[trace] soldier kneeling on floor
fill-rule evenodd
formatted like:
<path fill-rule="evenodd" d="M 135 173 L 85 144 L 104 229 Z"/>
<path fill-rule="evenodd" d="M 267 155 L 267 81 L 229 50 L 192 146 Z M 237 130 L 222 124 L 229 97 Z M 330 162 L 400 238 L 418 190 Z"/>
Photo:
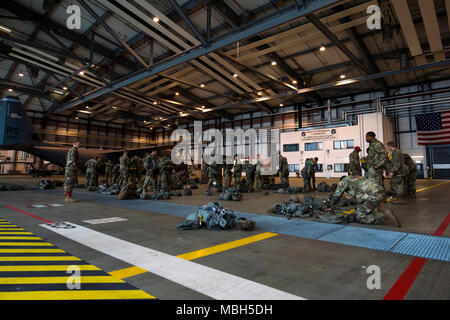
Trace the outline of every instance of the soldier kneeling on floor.
<path fill-rule="evenodd" d="M 357 204 L 356 207 L 356 219 L 359 223 L 368 224 L 383 224 L 385 217 L 393 221 L 400 229 L 401 223 L 397 216 L 393 213 L 391 209 L 380 210 L 379 206 L 384 198 L 384 190 L 381 186 L 362 176 L 343 176 L 331 198 L 330 203 L 331 208 L 327 210 L 333 210 L 338 204 L 341 198 L 344 194 L 346 192 L 356 199 Z"/>

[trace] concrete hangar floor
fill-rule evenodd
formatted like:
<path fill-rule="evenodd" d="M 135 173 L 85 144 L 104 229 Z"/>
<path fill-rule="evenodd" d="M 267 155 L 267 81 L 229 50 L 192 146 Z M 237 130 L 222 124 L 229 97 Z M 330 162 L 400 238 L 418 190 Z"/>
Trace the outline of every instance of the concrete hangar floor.
<path fill-rule="evenodd" d="M 178 230 L 175 226 L 199 206 L 211 201 L 218 201 L 218 193 L 205 197 L 205 184 L 193 191 L 193 195 L 177 197 L 164 201 L 138 200 L 117 200 L 115 196 L 109 196 L 74 188 L 74 196 L 80 203 L 64 203 L 63 189 L 39 191 L 6 191 L 0 193 L 0 299 L 151 299 L 172 300 L 245 299 L 252 300 L 275 299 L 361 299 L 370 300 L 393 299 L 425 299 L 448 300 L 450 292 L 450 230 L 448 226 L 450 219 L 450 181 L 417 180 L 417 198 L 409 200 L 405 205 L 382 204 L 392 208 L 404 224 L 400 230 L 392 225 L 372 226 L 357 224 L 337 225 L 296 218 L 291 219 L 267 214 L 267 208 L 275 203 L 287 201 L 290 195 L 271 192 L 267 196 L 260 193 L 245 193 L 243 201 L 223 201 L 224 206 L 233 210 L 238 217 L 244 216 L 256 220 L 256 228 L 252 231 L 237 230 L 215 231 L 203 229 L 186 231 Z M 68 277 L 67 270 L 69 266 L 79 270 L 80 290 L 68 290 Z M 38 179 L 27 177 L 5 177 L 0 177 L 0 183 L 13 183 L 35 185 Z M 298 178 L 291 178 L 291 186 L 301 186 L 302 180 Z M 325 198 L 328 194 L 314 192 L 314 196 Z M 96 222 L 92 219 L 121 218 Z M 368 279 L 378 273 L 379 278 Z"/>

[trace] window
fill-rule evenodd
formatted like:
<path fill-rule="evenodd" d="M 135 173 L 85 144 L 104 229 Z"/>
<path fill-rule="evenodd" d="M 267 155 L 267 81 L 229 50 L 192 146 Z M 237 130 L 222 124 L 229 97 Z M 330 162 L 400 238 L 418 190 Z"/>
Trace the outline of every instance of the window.
<path fill-rule="evenodd" d="M 21 151 L 20 154 L 20 159 L 22 159 L 22 160 L 27 158 L 27 153 L 23 151 Z"/>
<path fill-rule="evenodd" d="M 298 152 L 299 150 L 299 144 L 286 144 L 284 145 L 283 146 L 283 151 L 286 152 Z"/>
<path fill-rule="evenodd" d="M 317 172 L 323 172 L 324 170 L 323 171 L 324 167 L 323 169 L 323 164 L 317 164 Z"/>
<path fill-rule="evenodd" d="M 348 170 L 348 164 L 334 164 L 334 172 L 342 172 L 340 173 L 344 172 L 347 172 Z"/>
<path fill-rule="evenodd" d="M 300 172 L 300 165 L 298 164 L 289 164 L 288 166 L 289 172 Z"/>
<path fill-rule="evenodd" d="M 311 143 L 305 143 L 305 151 L 311 151 L 322 150 L 323 146 L 322 142 L 313 142 Z"/>
<path fill-rule="evenodd" d="M 334 149 L 347 149 L 354 148 L 354 140 L 342 140 L 338 141 L 334 141 Z"/>

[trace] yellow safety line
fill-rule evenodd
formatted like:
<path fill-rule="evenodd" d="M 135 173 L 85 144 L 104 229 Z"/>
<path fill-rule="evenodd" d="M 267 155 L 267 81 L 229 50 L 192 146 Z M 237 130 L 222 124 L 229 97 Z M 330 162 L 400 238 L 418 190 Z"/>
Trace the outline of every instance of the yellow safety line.
<path fill-rule="evenodd" d="M 0 253 L 65 253 L 65 251 L 61 249 L 0 249 Z"/>
<path fill-rule="evenodd" d="M 192 260 L 206 256 L 221 252 L 255 242 L 276 236 L 276 233 L 265 232 L 257 235 L 230 242 L 199 250 L 179 255 L 176 257 L 188 260 Z M 130 277 L 147 272 L 147 270 L 134 266 L 132 267 L 126 268 L 110 272 L 108 273 L 120 279 L 122 279 Z"/>
<path fill-rule="evenodd" d="M 7 224 L 9 225 L 0 225 L 1 228 L 16 228 L 19 226 L 15 225 Z"/>
<path fill-rule="evenodd" d="M 71 276 L 64 276 L 60 277 L 57 276 L 53 277 L 8 277 L 0 278 L 0 284 L 49 284 L 66 283 L 74 278 Z M 109 276 L 83 276 L 77 277 L 82 285 L 84 283 L 125 283 L 124 281 L 108 275 Z"/>
<path fill-rule="evenodd" d="M 33 233 L 29 232 L 19 232 L 21 231 L 17 232 L 18 231 L 8 232 L 2 231 L 1 230 L 0 235 L 6 234 L 21 235 L 33 235 Z"/>
<path fill-rule="evenodd" d="M 110 272 L 108 273 L 111 275 L 119 279 L 122 279 L 138 275 L 144 273 L 148 272 L 148 271 L 139 267 L 135 266 L 127 268 L 126 268 Z"/>
<path fill-rule="evenodd" d="M 1 236 L 0 234 L 0 239 L 3 240 L 41 240 L 43 239 L 39 237 L 27 236 Z"/>
<path fill-rule="evenodd" d="M 15 230 L 15 231 L 20 230 L 25 230 L 22 228 L 1 228 L 0 226 L 0 230 L 6 231 Z"/>
<path fill-rule="evenodd" d="M 235 248 L 238 247 L 255 242 L 276 236 L 279 234 L 269 232 L 265 232 L 257 235 L 230 242 L 191 252 L 179 255 L 176 257 L 187 260 L 191 260 L 203 257 Z"/>
<path fill-rule="evenodd" d="M 416 190 L 416 192 L 421 192 L 429 189 L 434 188 L 441 185 L 450 183 L 450 181 L 445 182 L 441 183 L 440 183 L 432 186 L 423 188 Z"/>
<path fill-rule="evenodd" d="M 0 246 L 53 246 L 52 244 L 45 242 L 0 242 Z"/>
<path fill-rule="evenodd" d="M 156 298 L 141 290 L 69 290 L 65 291 L 39 291 L 17 292 L 0 292 L 0 300 L 82 300 L 105 299 L 152 299 Z"/>
<path fill-rule="evenodd" d="M 71 265 L 20 265 L 16 266 L 0 266 L 0 272 L 23 271 L 67 271 L 70 266 L 71 268 Z M 76 265 L 81 271 L 100 270 L 102 270 L 92 265 Z"/>
<path fill-rule="evenodd" d="M 73 256 L 14 256 L 12 257 L 0 257 L 0 261 L 80 261 L 82 260 L 78 258 Z"/>

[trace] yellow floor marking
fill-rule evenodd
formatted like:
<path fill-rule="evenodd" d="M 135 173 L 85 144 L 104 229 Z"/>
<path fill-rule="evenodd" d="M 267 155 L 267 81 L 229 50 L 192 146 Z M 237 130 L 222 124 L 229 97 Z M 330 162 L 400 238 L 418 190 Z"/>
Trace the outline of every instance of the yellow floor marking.
<path fill-rule="evenodd" d="M 21 228 L 1 228 L 0 226 L 0 230 L 6 231 L 15 230 L 15 231 L 18 230 L 25 230 Z"/>
<path fill-rule="evenodd" d="M 191 260 L 203 257 L 235 248 L 238 247 L 255 242 L 276 236 L 279 234 L 269 232 L 265 232 L 257 235 L 230 242 L 191 252 L 179 255 L 176 257 L 187 260 Z"/>
<path fill-rule="evenodd" d="M 278 235 L 279 234 L 274 233 L 267 232 L 230 242 L 215 246 L 191 252 L 179 255 L 176 257 L 188 260 L 192 260 L 213 254 L 232 249 L 241 246 L 262 240 Z M 108 273 L 120 279 L 122 279 L 130 277 L 147 272 L 147 270 L 134 266 L 132 267 L 126 268 L 110 272 Z"/>
<path fill-rule="evenodd" d="M 18 228 L 18 226 L 17 225 L 13 225 L 9 224 L 7 225 L 0 225 L 1 228 Z"/>
<path fill-rule="evenodd" d="M 434 188 L 441 185 L 450 183 L 450 181 L 445 182 L 441 183 L 435 185 L 423 188 L 416 190 L 416 192 L 421 192 L 429 189 Z"/>
<path fill-rule="evenodd" d="M 0 242 L 0 246 L 53 246 L 52 244 L 44 242 Z"/>
<path fill-rule="evenodd" d="M 17 232 L 18 231 L 8 232 L 2 231 L 1 233 L 0 231 L 0 235 L 6 234 L 21 235 L 33 235 L 33 233 L 29 232 L 19 232 L 21 231 Z"/>
<path fill-rule="evenodd" d="M 0 292 L 0 300 L 75 300 L 73 299 L 80 300 L 107 299 L 153 299 L 156 298 L 141 290 L 69 290 L 65 291 L 40 291 L 18 292 Z"/>
<path fill-rule="evenodd" d="M 0 240 L 41 240 L 43 239 L 39 237 L 27 236 L 1 236 L 0 234 Z"/>
<path fill-rule="evenodd" d="M 8 277 L 0 278 L 0 284 L 48 284 L 67 283 L 67 281 L 71 279 L 71 276 L 64 276 L 60 277 L 56 276 L 49 277 Z M 81 283 L 125 283 L 124 281 L 108 275 L 109 276 L 80 276 L 79 278 Z"/>
<path fill-rule="evenodd" d="M 18 266 L 0 266 L 0 272 L 23 271 L 67 271 L 68 269 L 71 265 L 20 265 Z M 77 266 L 81 271 L 94 270 L 102 270 L 92 265 L 77 265 Z"/>
<path fill-rule="evenodd" d="M 0 253 L 65 253 L 65 251 L 61 249 L 0 249 Z"/>
<path fill-rule="evenodd" d="M 144 273 L 148 272 L 147 270 L 134 266 L 132 267 L 126 268 L 110 272 L 108 273 L 111 275 L 119 279 L 122 279 L 138 275 Z"/>
<path fill-rule="evenodd" d="M 80 261 L 82 260 L 78 258 L 73 256 L 37 256 L 39 257 L 33 256 L 15 256 L 11 257 L 0 257 L 0 261 Z"/>

